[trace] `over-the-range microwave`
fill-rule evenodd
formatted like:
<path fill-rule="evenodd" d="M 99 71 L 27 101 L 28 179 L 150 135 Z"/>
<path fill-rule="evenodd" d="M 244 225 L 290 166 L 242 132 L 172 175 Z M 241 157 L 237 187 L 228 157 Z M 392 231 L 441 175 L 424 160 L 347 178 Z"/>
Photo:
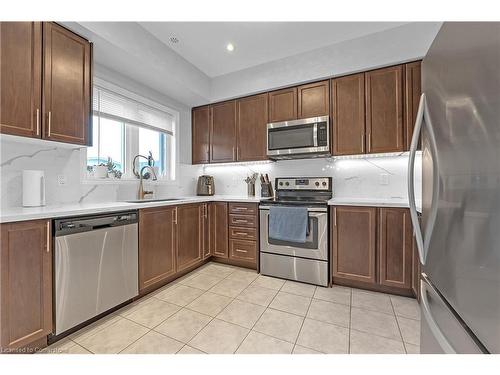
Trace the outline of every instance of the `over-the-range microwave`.
<path fill-rule="evenodd" d="M 271 159 L 290 159 L 320 157 L 330 156 L 329 116 L 320 116 L 311 118 L 271 123 L 267 123 L 267 156 Z"/>

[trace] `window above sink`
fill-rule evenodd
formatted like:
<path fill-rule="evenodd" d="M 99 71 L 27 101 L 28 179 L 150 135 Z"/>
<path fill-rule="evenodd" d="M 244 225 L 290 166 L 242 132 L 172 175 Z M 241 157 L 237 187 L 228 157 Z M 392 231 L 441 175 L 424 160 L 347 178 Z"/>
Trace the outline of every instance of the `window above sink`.
<path fill-rule="evenodd" d="M 84 173 L 83 179 L 85 183 L 110 184 L 117 183 L 138 182 L 133 173 L 133 160 L 136 155 L 147 155 L 151 152 L 158 177 L 158 184 L 176 181 L 176 167 L 177 131 L 180 114 L 176 111 L 102 80 L 95 77 L 94 81 L 93 106 L 93 146 L 83 151 L 82 161 Z M 96 166 L 108 164 L 108 158 L 112 161 L 115 173 L 109 173 L 111 167 L 107 168 L 108 178 L 96 178 L 103 175 L 95 172 Z M 143 158 L 138 158 L 136 164 L 136 170 L 140 170 L 148 162 Z"/>

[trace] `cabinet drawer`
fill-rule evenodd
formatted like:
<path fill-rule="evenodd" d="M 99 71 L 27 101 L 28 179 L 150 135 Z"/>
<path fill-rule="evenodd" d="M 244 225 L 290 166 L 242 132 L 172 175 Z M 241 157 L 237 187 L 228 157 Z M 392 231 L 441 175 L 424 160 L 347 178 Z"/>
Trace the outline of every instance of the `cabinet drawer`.
<path fill-rule="evenodd" d="M 232 214 L 257 215 L 257 206 L 256 204 L 248 203 L 229 203 L 229 213 Z"/>
<path fill-rule="evenodd" d="M 254 262 L 256 260 L 257 246 L 256 241 L 252 241 L 240 240 L 231 239 L 229 242 L 230 246 L 230 259 L 236 259 L 246 261 L 250 261 Z"/>
<path fill-rule="evenodd" d="M 229 230 L 229 234 L 230 238 L 236 239 L 251 240 L 256 240 L 257 238 L 256 229 L 254 228 L 246 228 L 230 227 Z"/>
<path fill-rule="evenodd" d="M 229 222 L 230 226 L 238 226 L 245 227 L 256 228 L 257 218 L 256 216 L 230 214 L 229 217 Z"/>

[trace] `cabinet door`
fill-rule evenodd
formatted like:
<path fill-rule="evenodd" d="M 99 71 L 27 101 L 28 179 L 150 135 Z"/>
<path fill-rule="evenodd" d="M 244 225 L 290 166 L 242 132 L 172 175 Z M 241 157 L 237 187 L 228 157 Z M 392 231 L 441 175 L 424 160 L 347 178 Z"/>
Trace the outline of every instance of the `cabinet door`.
<path fill-rule="evenodd" d="M 409 150 L 411 143 L 419 103 L 421 92 L 421 61 L 405 64 L 405 122 L 404 126 L 405 136 L 405 150 Z"/>
<path fill-rule="evenodd" d="M 228 204 L 224 202 L 214 202 L 209 204 L 210 247 L 212 255 L 223 258 L 228 258 Z"/>
<path fill-rule="evenodd" d="M 404 150 L 403 133 L 403 83 L 402 79 L 403 67 L 400 65 L 372 71 L 365 73 L 366 83 L 366 118 L 367 140 L 367 153 L 399 152 Z"/>
<path fill-rule="evenodd" d="M 365 154 L 365 100 L 364 73 L 360 73 L 339 78 L 333 79 L 331 84 L 332 88 L 332 151 L 333 155 L 340 155 Z"/>
<path fill-rule="evenodd" d="M 274 91 L 269 93 L 269 122 L 276 122 L 292 120 L 297 119 L 297 88 L 295 87 Z"/>
<path fill-rule="evenodd" d="M 44 97 L 43 104 L 43 138 L 51 140 L 84 145 L 88 143 L 91 117 L 91 46 L 89 42 L 55 23 L 43 23 L 44 74 L 43 93 Z"/>
<path fill-rule="evenodd" d="M 236 101 L 223 102 L 225 103 L 214 104 L 211 108 L 211 133 L 210 137 L 211 143 L 211 162 L 227 162 L 236 161 Z"/>
<path fill-rule="evenodd" d="M 196 164 L 209 163 L 210 159 L 210 110 L 209 106 L 192 109 L 192 164 Z"/>
<path fill-rule="evenodd" d="M 406 289 L 411 289 L 412 275 L 412 227 L 409 210 L 405 208 L 379 208 L 378 236 L 379 272 L 379 283 L 386 286 L 395 287 Z"/>
<path fill-rule="evenodd" d="M 267 160 L 267 133 L 268 111 L 268 93 L 257 95 L 241 99 L 237 101 L 237 161 Z"/>
<path fill-rule="evenodd" d="M 41 55 L 42 49 L 41 39 L 42 33 L 40 22 L 0 22 L 0 133 L 39 138 L 41 137 L 41 87 L 42 77 L 41 73 L 42 59 Z"/>
<path fill-rule="evenodd" d="M 202 245 L 203 243 L 203 205 L 199 204 L 185 204 L 177 207 L 177 234 L 178 234 L 176 263 L 177 267 L 177 271 L 181 271 L 194 265 L 202 261 L 203 257 Z"/>
<path fill-rule="evenodd" d="M 330 111 L 330 84 L 328 80 L 326 81 L 319 82 L 298 86 L 297 90 L 298 98 L 298 118 L 306 118 L 329 115 Z"/>
<path fill-rule="evenodd" d="M 175 207 L 157 207 L 159 208 L 144 209 L 140 210 L 139 219 L 139 288 L 141 291 L 170 277 L 176 272 L 175 257 L 176 250 Z"/>
<path fill-rule="evenodd" d="M 359 207 L 335 206 L 331 212 L 332 214 L 331 222 L 333 226 L 332 230 L 333 262 L 333 277 L 341 279 L 366 282 L 376 284 L 376 208 L 372 207 Z"/>
<path fill-rule="evenodd" d="M 0 272 L 1 277 L 0 300 L 0 323 L 1 349 L 13 349 L 23 347 L 40 339 L 52 332 L 52 263 L 50 221 L 41 220 L 8 224 L 1 224 L 1 237 Z"/>

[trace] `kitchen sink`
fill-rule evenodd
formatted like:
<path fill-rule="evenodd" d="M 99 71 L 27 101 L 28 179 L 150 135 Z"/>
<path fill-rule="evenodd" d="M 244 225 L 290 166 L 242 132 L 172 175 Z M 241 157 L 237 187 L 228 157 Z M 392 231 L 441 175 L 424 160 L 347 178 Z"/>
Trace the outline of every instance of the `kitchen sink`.
<path fill-rule="evenodd" d="M 180 198 L 165 198 L 163 199 L 142 199 L 128 200 L 124 202 L 129 203 L 138 203 L 155 202 L 172 201 L 176 201 L 182 199 Z"/>

